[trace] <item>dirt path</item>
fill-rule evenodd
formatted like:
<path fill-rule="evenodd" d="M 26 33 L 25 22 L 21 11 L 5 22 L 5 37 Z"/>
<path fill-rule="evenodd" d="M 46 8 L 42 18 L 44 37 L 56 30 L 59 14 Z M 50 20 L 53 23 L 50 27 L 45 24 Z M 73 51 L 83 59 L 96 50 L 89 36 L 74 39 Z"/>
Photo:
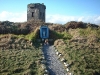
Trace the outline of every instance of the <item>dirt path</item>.
<path fill-rule="evenodd" d="M 50 75 L 65 75 L 65 71 L 63 67 L 63 65 L 58 59 L 58 57 L 55 52 L 54 47 L 55 46 L 48 46 L 44 45 L 43 47 L 43 51 L 46 61 L 46 65 Z"/>

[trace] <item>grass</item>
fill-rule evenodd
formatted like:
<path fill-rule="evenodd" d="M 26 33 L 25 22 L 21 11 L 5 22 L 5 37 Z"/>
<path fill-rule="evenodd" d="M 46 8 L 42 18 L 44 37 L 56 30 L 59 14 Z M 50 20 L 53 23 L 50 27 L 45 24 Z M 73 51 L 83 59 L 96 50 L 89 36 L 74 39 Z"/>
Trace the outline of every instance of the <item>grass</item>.
<path fill-rule="evenodd" d="M 73 74 L 76 75 L 99 75 L 100 73 L 100 29 L 95 28 L 91 28 L 89 27 L 85 29 L 75 29 L 76 32 L 72 31 L 70 31 L 76 33 L 76 34 L 71 35 L 70 32 L 52 32 L 53 36 L 52 34 L 53 39 L 63 39 L 65 43 L 64 44 L 66 45 L 62 45 L 57 48 L 59 52 L 63 54 L 63 56 L 67 61 L 70 65 L 71 63 L 70 68 L 71 72 L 75 73 Z M 0 75 L 42 75 L 44 74 L 44 70 L 41 68 L 42 64 L 40 63 L 42 55 L 41 57 L 41 50 L 39 44 L 38 45 L 35 41 L 37 34 L 36 34 L 38 30 L 37 28 L 35 31 L 30 33 L 31 34 L 23 35 L 17 35 L 11 34 L 11 39 L 15 37 L 16 38 L 12 40 L 15 41 L 19 39 L 17 38 L 22 38 L 26 39 L 30 41 L 33 41 L 34 47 L 32 46 L 28 46 L 31 48 L 24 48 L 16 49 L 0 50 Z M 84 41 L 78 42 L 80 41 L 79 39 L 76 41 L 71 41 L 71 39 L 75 40 L 76 39 L 72 36 L 77 36 L 77 34 L 77 32 L 79 36 L 77 37 L 83 36 L 81 37 L 85 37 L 86 41 Z M 22 41 L 19 41 L 18 44 L 23 45 L 20 42 Z M 0 35 L 0 37 L 4 36 L 5 35 Z M 26 41 L 25 43 L 27 44 Z"/>
<path fill-rule="evenodd" d="M 70 71 L 74 73 L 74 75 L 100 75 L 100 41 L 93 41 L 91 42 L 90 40 L 95 38 L 96 37 L 98 38 L 95 40 L 99 39 L 100 33 L 99 34 L 100 30 L 100 29 L 86 28 L 88 29 L 75 29 L 76 31 L 78 30 L 78 34 L 79 32 L 80 36 L 85 36 L 86 40 L 86 41 L 79 42 L 79 40 L 77 41 L 69 41 L 72 39 L 76 39 L 74 38 L 73 37 L 74 35 L 71 37 L 73 38 L 68 39 L 63 39 L 65 43 L 66 44 L 58 47 L 58 48 L 56 47 L 60 53 L 62 53 L 63 56 L 61 57 L 65 58 L 70 65 L 69 68 L 70 66 Z M 95 34 L 95 37 L 91 37 L 92 34 L 94 36 Z M 66 35 L 65 33 L 64 35 Z"/>
<path fill-rule="evenodd" d="M 0 75 L 27 75 L 25 74 L 30 75 L 43 75 L 43 71 L 44 72 L 42 68 L 41 67 L 40 58 L 41 60 L 41 50 L 38 48 L 39 49 L 33 48 L 29 49 L 19 50 L 14 49 L 16 50 L 0 50 Z"/>
<path fill-rule="evenodd" d="M 19 38 L 23 38 L 33 42 L 35 41 L 37 36 L 38 36 L 37 33 L 39 30 L 38 26 L 34 31 L 35 32 L 32 32 L 26 35 L 21 34 L 19 35 L 14 35 L 13 33 L 13 36 Z"/>
<path fill-rule="evenodd" d="M 57 39 L 69 39 L 73 37 L 67 32 L 65 30 L 64 32 L 60 32 L 52 31 L 51 34 L 53 35 L 50 35 L 50 38 Z"/>
<path fill-rule="evenodd" d="M 81 48 L 79 49 L 75 47 L 77 46 L 73 45 L 73 47 L 70 45 L 66 45 L 66 46 L 65 50 L 63 46 L 61 48 L 61 45 L 58 49 L 59 52 L 63 54 L 63 57 L 68 61 L 66 62 L 72 64 L 70 68 L 73 72 L 74 74 L 75 75 L 95 75 L 95 72 L 99 73 L 98 75 L 100 74 L 100 58 L 99 55 L 100 57 L 100 52 L 98 52 L 100 49 L 96 50 L 92 49 L 94 50 L 88 49 L 88 47 L 83 48 L 85 49 Z"/>
<path fill-rule="evenodd" d="M 100 35 L 100 28 L 97 28 L 89 27 L 85 29 L 79 29 L 79 32 L 81 36 L 85 36 L 94 35 L 98 37 L 99 39 L 100 37 L 99 33 Z"/>
<path fill-rule="evenodd" d="M 18 48 L 6 49 L 1 49 L 0 52 L 0 75 L 43 75 L 44 73 L 44 69 L 42 69 L 42 67 L 40 66 L 42 66 L 41 62 L 42 56 L 41 54 L 42 52 L 40 44 L 35 41 L 37 34 L 36 34 L 38 30 L 38 29 L 34 31 L 36 32 L 31 32 L 30 34 L 24 35 L 18 35 L 10 34 L 0 35 L 1 39 L 4 35 L 5 36 L 11 37 L 9 41 L 11 42 L 7 43 L 7 44 L 12 46 L 13 48 L 13 45 L 17 47 Z M 34 43 L 31 46 L 30 43 L 29 44 L 30 41 Z M 25 46 L 23 45 L 28 46 L 25 48 L 21 48 L 23 47 Z M 29 42 L 27 42 L 28 40 Z M 5 41 L 5 38 L 4 39 Z"/>
<path fill-rule="evenodd" d="M 28 39 L 26 40 L 33 41 L 34 41 L 36 36 L 34 32 L 32 32 L 26 35 L 21 34 L 23 35 L 13 35 L 14 37 Z"/>

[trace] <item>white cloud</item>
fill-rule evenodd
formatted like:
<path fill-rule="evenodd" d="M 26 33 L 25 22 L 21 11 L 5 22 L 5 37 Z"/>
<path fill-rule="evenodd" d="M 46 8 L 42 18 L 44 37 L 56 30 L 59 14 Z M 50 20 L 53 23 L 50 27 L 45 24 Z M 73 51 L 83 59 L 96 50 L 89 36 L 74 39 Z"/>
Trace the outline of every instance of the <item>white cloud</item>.
<path fill-rule="evenodd" d="M 88 23 L 99 24 L 100 26 L 100 16 L 72 16 L 60 15 L 56 14 L 58 15 L 47 15 L 46 20 L 48 22 L 55 23 L 59 23 L 64 24 L 70 21 L 80 21 Z"/>
<path fill-rule="evenodd" d="M 99 24 L 100 26 L 100 16 L 69 16 L 57 14 L 53 15 L 46 15 L 46 22 L 57 23 L 64 24 L 70 21 L 82 21 L 87 23 L 91 22 L 89 23 Z M 14 22 L 22 22 L 27 21 L 27 12 L 26 11 L 22 12 L 16 12 L 18 13 L 4 11 L 2 12 L 0 12 L 0 21 L 5 21 L 6 20 Z"/>
<path fill-rule="evenodd" d="M 5 21 L 6 20 L 14 22 L 22 22 L 27 20 L 27 12 L 18 12 L 16 13 L 4 11 L 0 13 L 0 21 Z"/>

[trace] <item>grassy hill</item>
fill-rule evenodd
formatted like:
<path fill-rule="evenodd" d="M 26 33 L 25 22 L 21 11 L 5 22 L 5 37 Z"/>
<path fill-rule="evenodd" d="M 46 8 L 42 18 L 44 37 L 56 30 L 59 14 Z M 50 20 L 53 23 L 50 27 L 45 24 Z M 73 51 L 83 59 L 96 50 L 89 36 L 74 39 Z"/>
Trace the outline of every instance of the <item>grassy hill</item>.
<path fill-rule="evenodd" d="M 43 75 L 44 73 L 44 69 L 42 68 L 43 64 L 41 64 L 42 56 L 41 48 L 42 46 L 37 42 L 36 41 L 37 38 L 39 38 L 39 29 L 40 25 L 48 25 L 48 26 L 50 30 L 50 39 L 54 39 L 54 45 L 61 54 L 62 52 L 62 58 L 65 58 L 67 63 L 71 64 L 70 65 L 70 71 L 74 73 L 74 75 L 99 75 L 100 73 L 100 27 L 94 24 L 79 22 L 72 21 L 67 23 L 64 25 L 49 23 L 44 23 L 40 21 L 36 21 L 32 20 L 27 22 L 21 23 L 15 23 L 7 21 L 1 22 L 0 23 L 0 75 Z"/>

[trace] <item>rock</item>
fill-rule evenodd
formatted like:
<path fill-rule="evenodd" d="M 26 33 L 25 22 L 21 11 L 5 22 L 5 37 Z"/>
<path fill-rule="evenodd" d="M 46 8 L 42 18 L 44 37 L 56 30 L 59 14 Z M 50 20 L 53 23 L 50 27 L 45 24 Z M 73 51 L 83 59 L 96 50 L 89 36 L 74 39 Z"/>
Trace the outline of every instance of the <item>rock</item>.
<path fill-rule="evenodd" d="M 67 73 L 69 70 L 69 68 L 66 68 Z"/>
<path fill-rule="evenodd" d="M 64 58 L 61 58 L 61 61 L 64 61 Z"/>

